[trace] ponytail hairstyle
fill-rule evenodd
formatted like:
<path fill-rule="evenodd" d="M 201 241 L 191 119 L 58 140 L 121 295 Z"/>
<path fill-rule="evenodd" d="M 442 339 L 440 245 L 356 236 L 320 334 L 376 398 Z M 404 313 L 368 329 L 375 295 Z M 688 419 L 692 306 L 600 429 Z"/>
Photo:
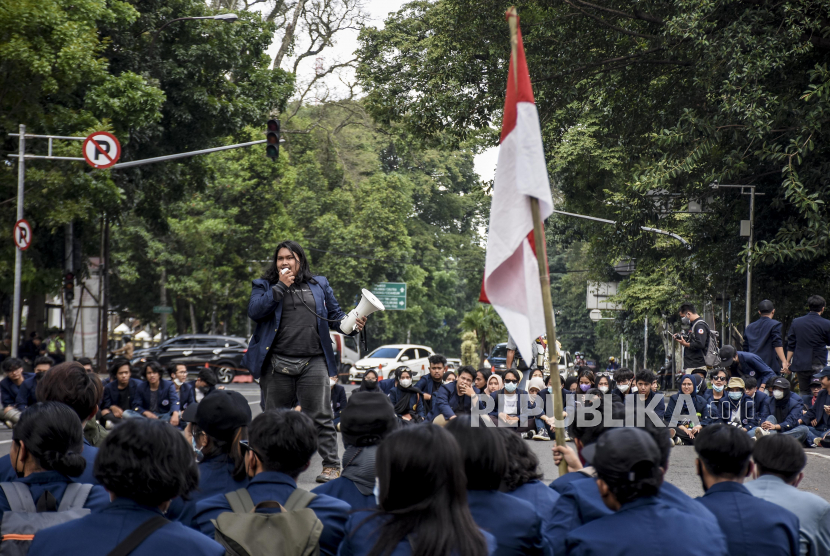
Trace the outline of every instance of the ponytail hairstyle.
<path fill-rule="evenodd" d="M 287 240 L 280 243 L 275 250 L 272 263 L 261 278 L 267 280 L 272 285 L 278 284 L 280 275 L 277 266 L 277 258 L 280 250 L 284 248 L 290 250 L 300 265 L 295 279 L 295 283 L 306 283 L 317 284 L 310 270 L 307 258 L 303 249 L 297 242 Z"/>
<path fill-rule="evenodd" d="M 222 455 L 226 455 L 233 464 L 232 478 L 236 481 L 243 481 L 247 476 L 247 472 L 245 468 L 244 455 L 239 444 L 241 440 L 248 440 L 248 427 L 244 426 L 236 428 L 228 440 L 219 439 L 208 434 L 195 423 L 192 423 L 192 434 L 194 438 L 203 433 L 209 441 L 201 450 L 205 460 L 213 458 Z"/>
<path fill-rule="evenodd" d="M 63 403 L 48 401 L 34 404 L 23 411 L 17 424 L 13 429 L 12 438 L 17 445 L 23 444 L 42 470 L 47 471 L 53 470 L 69 477 L 79 477 L 86 469 L 86 462 L 81 454 L 83 447 L 83 432 L 80 419 L 74 410 Z"/>

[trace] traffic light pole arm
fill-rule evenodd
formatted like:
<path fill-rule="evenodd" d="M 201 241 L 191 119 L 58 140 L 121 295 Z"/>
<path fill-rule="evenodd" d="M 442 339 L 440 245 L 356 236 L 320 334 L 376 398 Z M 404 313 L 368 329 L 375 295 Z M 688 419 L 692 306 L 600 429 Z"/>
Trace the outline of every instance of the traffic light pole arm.
<path fill-rule="evenodd" d="M 190 157 L 198 155 L 252 146 L 266 143 L 265 139 L 256 141 L 219 147 L 169 155 L 140 160 L 130 161 L 113 165 L 110 169 L 120 169 L 177 159 Z M 279 142 L 285 142 L 282 138 Z"/>

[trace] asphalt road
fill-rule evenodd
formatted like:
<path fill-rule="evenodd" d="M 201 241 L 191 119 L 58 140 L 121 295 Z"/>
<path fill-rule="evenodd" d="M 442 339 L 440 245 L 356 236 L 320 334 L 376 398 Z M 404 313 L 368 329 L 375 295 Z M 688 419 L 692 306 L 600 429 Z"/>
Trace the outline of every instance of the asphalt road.
<path fill-rule="evenodd" d="M 695 452 L 693 446 L 678 446 L 673 448 L 667 479 L 692 497 L 701 496 L 703 492 L 700 482 L 694 471 Z M 804 478 L 798 488 L 802 490 L 812 492 L 830 502 L 830 482 L 826 480 L 830 473 L 830 450 L 818 449 L 807 449 L 808 460 Z M 552 442 L 545 442 L 526 440 L 538 457 L 544 482 L 549 483 L 559 475 L 552 459 L 551 450 Z M 260 397 L 258 385 L 252 383 L 233 384 L 228 387 L 241 393 L 249 400 L 254 417 L 261 412 L 259 404 Z M 309 490 L 316 486 L 315 479 L 322 469 L 322 463 L 319 455 L 314 454 L 310 468 L 299 477 L 298 485 Z M 0 457 L 10 451 L 11 431 L 0 425 Z M 357 387 L 346 385 L 347 393 Z M 342 456 L 343 447 L 341 438 L 340 453 Z"/>

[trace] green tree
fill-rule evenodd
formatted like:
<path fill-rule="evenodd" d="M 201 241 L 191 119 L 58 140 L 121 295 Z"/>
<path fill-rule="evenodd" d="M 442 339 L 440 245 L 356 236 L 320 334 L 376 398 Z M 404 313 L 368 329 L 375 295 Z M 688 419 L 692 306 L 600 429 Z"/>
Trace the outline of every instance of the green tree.
<path fill-rule="evenodd" d="M 474 309 L 466 313 L 461 322 L 461 328 L 466 332 L 474 332 L 478 345 L 479 367 L 483 365 L 484 360 L 494 345 L 506 337 L 506 329 L 495 309 L 490 304 L 480 304 Z"/>

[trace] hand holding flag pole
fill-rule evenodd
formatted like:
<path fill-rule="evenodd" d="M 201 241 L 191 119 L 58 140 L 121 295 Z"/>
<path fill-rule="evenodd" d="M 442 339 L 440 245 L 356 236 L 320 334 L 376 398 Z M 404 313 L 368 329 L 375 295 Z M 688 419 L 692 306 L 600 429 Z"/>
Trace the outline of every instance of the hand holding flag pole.
<path fill-rule="evenodd" d="M 561 390 L 562 388 L 558 366 L 559 355 L 557 345 L 550 290 L 550 284 L 547 258 L 545 244 L 545 238 L 538 197 L 530 197 L 536 259 L 538 263 L 538 269 L 548 346 L 546 351 L 550 373 L 549 383 L 553 391 L 551 395 L 553 399 L 555 425 L 555 439 L 556 445 L 565 446 L 565 433 L 563 425 L 564 421 Z M 517 70 L 519 62 L 517 54 L 519 45 L 518 15 L 515 6 L 511 6 L 506 13 L 506 17 L 510 31 L 511 53 L 511 66 Z M 509 73 L 514 79 L 507 85 L 518 90 L 518 70 Z M 567 464 L 563 458 L 559 465 L 560 476 L 567 473 Z"/>

